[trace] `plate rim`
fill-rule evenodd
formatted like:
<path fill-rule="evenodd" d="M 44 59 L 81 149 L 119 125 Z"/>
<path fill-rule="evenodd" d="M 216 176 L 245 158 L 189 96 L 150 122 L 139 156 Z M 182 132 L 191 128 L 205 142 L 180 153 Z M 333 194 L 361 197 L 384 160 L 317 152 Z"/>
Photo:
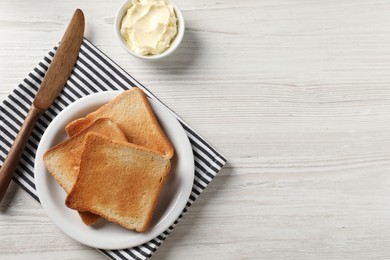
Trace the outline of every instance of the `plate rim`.
<path fill-rule="evenodd" d="M 43 148 L 45 147 L 43 142 L 51 132 L 51 128 L 55 128 L 53 123 L 57 123 L 65 115 L 71 111 L 73 116 L 74 115 L 80 112 L 72 111 L 76 107 L 80 106 L 79 109 L 83 109 L 83 105 L 79 105 L 86 99 L 93 99 L 93 97 L 102 96 L 102 98 L 107 100 L 103 102 L 108 102 L 116 96 L 125 91 L 126 90 L 111 90 L 107 91 L 92 93 L 75 101 L 61 111 L 49 124 L 45 130 L 38 145 L 37 151 L 35 156 L 34 177 L 37 193 L 40 203 L 46 214 L 57 227 L 68 236 L 82 244 L 100 249 L 109 250 L 116 250 L 126 248 L 135 247 L 154 239 L 168 229 L 169 229 L 180 216 L 185 208 L 188 200 L 191 194 L 192 193 L 195 169 L 194 157 L 189 138 L 184 129 L 173 112 L 158 100 L 148 98 L 150 102 L 151 107 L 156 106 L 159 111 L 167 116 L 168 116 L 175 120 L 180 130 L 186 137 L 186 143 L 179 146 L 189 146 L 185 149 L 191 150 L 191 160 L 192 162 L 190 166 L 191 170 L 188 177 L 191 178 L 191 186 L 190 184 L 183 195 L 181 192 L 175 204 L 170 210 L 162 221 L 167 218 L 172 219 L 163 223 L 159 223 L 160 227 L 153 232 L 139 233 L 133 231 L 139 239 L 131 239 L 116 246 L 109 246 L 101 245 L 92 241 L 88 241 L 80 235 L 75 234 L 66 227 L 68 223 L 61 223 L 61 219 L 54 218 L 52 211 L 50 213 L 46 203 L 51 196 L 45 195 L 41 188 L 44 183 L 45 177 L 39 177 L 40 175 L 47 175 L 51 178 L 53 178 L 47 170 L 41 157 L 49 147 Z M 92 101 L 87 105 L 92 106 L 100 101 Z M 89 111 L 81 113 L 84 115 L 90 113 Z M 40 172 L 43 166 L 45 173 Z M 153 231 L 153 226 L 148 230 Z M 156 117 L 161 120 L 157 114 Z M 180 200 L 181 204 L 177 205 Z M 172 213 L 176 213 L 172 217 Z M 186 199 L 180 199 L 184 197 Z"/>

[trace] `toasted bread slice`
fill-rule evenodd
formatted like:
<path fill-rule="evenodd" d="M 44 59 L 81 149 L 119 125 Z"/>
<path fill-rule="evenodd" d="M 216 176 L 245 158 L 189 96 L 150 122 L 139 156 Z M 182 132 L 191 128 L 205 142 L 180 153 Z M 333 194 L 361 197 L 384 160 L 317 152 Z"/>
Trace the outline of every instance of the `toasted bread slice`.
<path fill-rule="evenodd" d="M 69 193 L 76 180 L 79 171 L 79 167 L 83 148 L 84 139 L 87 133 L 92 132 L 96 132 L 117 140 L 127 142 L 127 140 L 125 136 L 118 126 L 110 120 L 102 117 L 101 119 L 97 120 L 90 126 L 78 134 L 48 150 L 43 157 L 46 166 L 49 172 L 68 194 Z M 87 212 L 80 212 L 80 216 L 85 224 L 89 225 L 95 222 L 99 217 L 94 214 Z"/>
<path fill-rule="evenodd" d="M 100 117 L 110 118 L 114 122 L 118 124 L 125 134 L 129 142 L 142 146 L 161 153 L 165 158 L 170 159 L 174 153 L 174 149 L 160 125 L 154 114 L 146 97 L 143 91 L 138 88 L 134 87 L 119 95 L 110 102 L 84 117 L 71 122 L 67 125 L 65 129 L 69 136 L 72 137 L 87 127 Z"/>
<path fill-rule="evenodd" d="M 111 140 L 99 134 L 93 133 L 88 133 L 85 139 L 85 144 L 80 166 L 80 171 L 75 184 L 66 199 L 66 205 L 75 210 L 92 212 L 110 221 L 121 225 L 126 228 L 140 232 L 144 232 L 148 229 L 159 197 L 163 186 L 169 173 L 170 167 L 170 160 L 165 158 L 161 154 L 130 143 L 119 142 Z"/>

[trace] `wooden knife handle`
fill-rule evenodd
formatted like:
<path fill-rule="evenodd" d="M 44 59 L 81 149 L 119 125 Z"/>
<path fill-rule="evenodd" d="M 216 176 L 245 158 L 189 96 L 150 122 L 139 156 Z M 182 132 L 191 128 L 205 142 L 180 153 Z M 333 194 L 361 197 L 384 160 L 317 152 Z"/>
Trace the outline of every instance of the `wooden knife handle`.
<path fill-rule="evenodd" d="M 24 149 L 28 139 L 34 126 L 36 121 L 43 112 L 43 110 L 37 108 L 33 105 L 30 109 L 24 122 L 5 160 L 0 170 L 0 201 L 2 200 L 5 194 L 9 184 L 16 169 L 19 162 L 19 160 Z"/>

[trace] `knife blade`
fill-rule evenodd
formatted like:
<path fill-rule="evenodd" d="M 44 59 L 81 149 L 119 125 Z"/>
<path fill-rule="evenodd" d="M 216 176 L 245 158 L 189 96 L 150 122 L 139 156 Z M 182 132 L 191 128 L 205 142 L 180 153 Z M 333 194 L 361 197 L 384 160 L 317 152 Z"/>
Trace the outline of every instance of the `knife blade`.
<path fill-rule="evenodd" d="M 80 50 L 84 32 L 85 25 L 84 14 L 79 8 L 74 13 L 64 34 L 54 57 L 44 77 L 30 109 L 14 142 L 0 170 L 0 201 L 3 199 L 9 184 L 16 169 L 22 153 L 33 128 L 36 122 L 45 110 L 47 110 L 57 97 L 63 88 L 72 71 L 77 59 Z"/>

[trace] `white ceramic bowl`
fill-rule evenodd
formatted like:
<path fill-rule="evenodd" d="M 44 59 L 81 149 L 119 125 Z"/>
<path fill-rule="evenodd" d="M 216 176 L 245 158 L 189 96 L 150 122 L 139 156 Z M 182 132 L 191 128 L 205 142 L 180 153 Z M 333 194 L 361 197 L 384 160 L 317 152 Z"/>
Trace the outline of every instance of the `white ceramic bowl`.
<path fill-rule="evenodd" d="M 137 54 L 130 50 L 120 33 L 120 28 L 122 20 L 131 4 L 131 0 L 126 0 L 121 6 L 118 11 L 116 15 L 115 22 L 115 32 L 117 36 L 122 47 L 128 52 L 134 56 L 138 58 L 150 60 L 155 60 L 163 58 L 173 53 L 177 49 L 181 42 L 183 38 L 185 29 L 185 24 L 183 16 L 180 10 L 175 3 L 169 0 L 165 0 L 173 6 L 176 15 L 178 20 L 178 31 L 169 48 L 160 54 L 152 55 L 147 55 L 145 56 Z"/>

